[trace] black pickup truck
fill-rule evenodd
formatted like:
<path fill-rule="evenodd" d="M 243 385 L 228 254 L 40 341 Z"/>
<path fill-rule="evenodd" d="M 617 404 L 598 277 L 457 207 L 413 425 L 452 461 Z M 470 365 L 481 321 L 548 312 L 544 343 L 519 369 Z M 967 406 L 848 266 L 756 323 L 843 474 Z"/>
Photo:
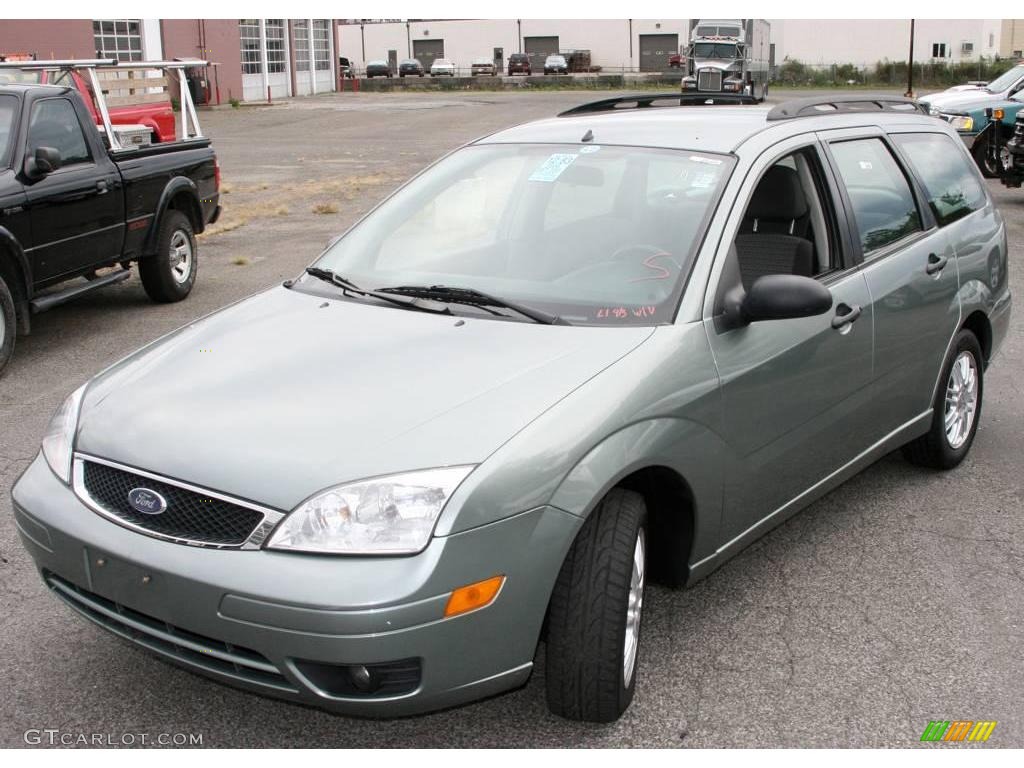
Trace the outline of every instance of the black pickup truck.
<path fill-rule="evenodd" d="M 28 334 L 32 314 L 128 277 L 130 264 L 136 261 L 145 292 L 156 302 L 176 302 L 188 296 L 196 279 L 197 251 L 195 236 L 219 216 L 219 169 L 209 140 L 202 137 L 138 148 L 111 150 L 77 91 L 62 86 L 0 85 L 0 373 L 12 355 L 16 333 Z"/>

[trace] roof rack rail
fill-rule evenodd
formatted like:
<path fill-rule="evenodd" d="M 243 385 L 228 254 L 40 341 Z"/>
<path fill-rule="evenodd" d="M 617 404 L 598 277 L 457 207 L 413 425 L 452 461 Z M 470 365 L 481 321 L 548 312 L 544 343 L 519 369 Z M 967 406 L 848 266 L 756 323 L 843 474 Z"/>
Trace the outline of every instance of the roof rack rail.
<path fill-rule="evenodd" d="M 66 68 L 71 69 L 83 69 L 101 67 L 116 67 L 119 62 L 115 57 L 108 59 L 77 59 L 54 60 L 39 60 L 35 59 L 15 61 L 0 61 L 0 68 L 29 70 L 56 69 Z"/>
<path fill-rule="evenodd" d="M 904 114 L 917 113 L 928 114 L 926 108 L 911 98 L 881 94 L 845 94 L 825 97 L 806 97 L 788 100 L 773 107 L 767 116 L 767 121 L 773 121 L 838 113 L 862 112 L 892 112 Z"/>
<path fill-rule="evenodd" d="M 755 104 L 759 102 L 752 96 L 743 94 L 705 93 L 676 93 L 636 94 L 609 98 L 582 104 L 558 114 L 559 117 L 563 117 L 626 109 L 637 109 L 654 107 L 679 106 Z M 657 105 L 656 102 L 671 102 Z"/>

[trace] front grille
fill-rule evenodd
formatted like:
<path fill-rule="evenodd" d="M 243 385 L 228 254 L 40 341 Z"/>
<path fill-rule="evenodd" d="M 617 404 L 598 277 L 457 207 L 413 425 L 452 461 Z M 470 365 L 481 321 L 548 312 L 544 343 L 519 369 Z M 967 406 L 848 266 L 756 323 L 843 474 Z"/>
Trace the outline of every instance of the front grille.
<path fill-rule="evenodd" d="M 85 460 L 82 464 L 84 489 L 92 500 L 110 514 L 134 526 L 160 535 L 188 541 L 220 546 L 240 546 L 246 541 L 263 520 L 264 514 L 258 511 L 107 465 Z M 128 499 L 129 492 L 138 487 L 159 493 L 167 502 L 166 510 L 158 514 L 147 514 L 139 512 L 130 505 Z"/>
<path fill-rule="evenodd" d="M 722 87 L 722 73 L 720 70 L 708 69 L 703 69 L 698 72 L 698 89 L 706 91 L 721 91 Z"/>
<path fill-rule="evenodd" d="M 269 660 L 258 652 L 184 630 L 83 589 L 48 571 L 43 572 L 46 583 L 59 598 L 86 618 L 117 635 L 158 654 L 200 669 L 218 673 L 280 691 L 294 693 L 299 692 Z"/>

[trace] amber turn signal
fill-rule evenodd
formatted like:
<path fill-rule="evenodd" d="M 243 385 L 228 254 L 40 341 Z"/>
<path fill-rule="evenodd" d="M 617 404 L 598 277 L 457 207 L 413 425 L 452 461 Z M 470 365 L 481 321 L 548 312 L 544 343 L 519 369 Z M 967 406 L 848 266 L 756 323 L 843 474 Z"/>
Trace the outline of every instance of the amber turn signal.
<path fill-rule="evenodd" d="M 485 607 L 495 600 L 505 580 L 505 575 L 499 575 L 479 582 L 457 588 L 452 592 L 445 609 L 444 616 L 448 617 L 458 615 Z"/>
<path fill-rule="evenodd" d="M 1003 109 L 994 109 L 993 114 L 994 118 L 1001 121 L 1004 117 L 1005 113 Z"/>

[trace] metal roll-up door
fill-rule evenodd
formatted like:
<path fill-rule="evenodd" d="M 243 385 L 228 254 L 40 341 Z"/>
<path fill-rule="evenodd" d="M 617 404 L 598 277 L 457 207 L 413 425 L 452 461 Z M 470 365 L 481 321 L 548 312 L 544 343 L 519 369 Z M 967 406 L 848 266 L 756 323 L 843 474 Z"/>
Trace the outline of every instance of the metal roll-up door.
<path fill-rule="evenodd" d="M 640 59 L 639 63 L 641 71 L 652 72 L 666 71 L 669 67 L 668 61 L 671 56 L 679 52 L 678 34 L 641 34 L 639 38 Z"/>

